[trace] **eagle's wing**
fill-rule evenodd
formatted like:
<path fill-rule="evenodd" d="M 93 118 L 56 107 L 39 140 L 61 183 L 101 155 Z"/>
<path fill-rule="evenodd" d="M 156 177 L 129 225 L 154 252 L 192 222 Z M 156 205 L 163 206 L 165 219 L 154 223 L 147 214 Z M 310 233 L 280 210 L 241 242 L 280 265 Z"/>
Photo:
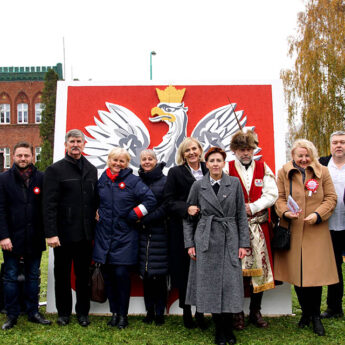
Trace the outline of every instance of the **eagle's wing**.
<path fill-rule="evenodd" d="M 244 115 L 244 111 L 235 111 L 237 104 L 232 103 L 213 110 L 203 117 L 197 124 L 192 132 L 192 136 L 198 139 L 201 143 L 205 153 L 212 146 L 217 146 L 222 148 L 227 154 L 227 161 L 233 160 L 234 156 L 229 146 L 232 135 L 239 130 L 238 121 L 240 124 L 242 129 L 246 130 L 256 128 L 253 126 L 249 127 L 245 127 L 247 120 L 247 116 Z M 255 155 L 259 153 L 262 149 L 257 148 L 254 153 Z M 254 156 L 255 159 L 260 159 L 261 156 Z"/>
<path fill-rule="evenodd" d="M 97 111 L 100 119 L 93 117 L 96 125 L 86 126 L 85 129 L 92 137 L 86 136 L 86 143 L 84 151 L 86 157 L 99 171 L 105 168 L 109 151 L 115 147 L 121 147 L 126 149 L 129 153 L 131 157 L 130 167 L 137 173 L 140 163 L 140 152 L 144 149 L 148 148 L 150 141 L 150 136 L 148 130 L 140 118 L 127 108 L 119 105 L 106 102 L 106 105 L 109 111 Z"/>

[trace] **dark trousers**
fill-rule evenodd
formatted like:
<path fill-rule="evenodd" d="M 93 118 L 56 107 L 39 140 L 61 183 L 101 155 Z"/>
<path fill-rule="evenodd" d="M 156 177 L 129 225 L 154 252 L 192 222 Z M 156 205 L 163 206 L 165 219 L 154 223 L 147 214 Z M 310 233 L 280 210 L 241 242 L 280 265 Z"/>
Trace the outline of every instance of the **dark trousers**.
<path fill-rule="evenodd" d="M 250 312 L 256 312 L 261 310 L 261 303 L 263 295 L 263 292 L 255 293 L 253 292 L 253 288 L 254 287 L 250 286 L 250 308 L 249 306 Z"/>
<path fill-rule="evenodd" d="M 4 265 L 4 274 L 3 278 L 4 292 L 5 307 L 8 317 L 16 318 L 20 315 L 19 290 L 18 277 L 20 257 L 8 251 L 3 251 Z M 25 277 L 24 290 L 26 310 L 29 317 L 33 316 L 34 314 L 38 312 L 40 278 L 40 271 L 41 253 L 33 255 L 35 256 L 28 255 L 24 257 L 24 273 Z"/>
<path fill-rule="evenodd" d="M 308 316 L 320 316 L 320 311 L 322 291 L 322 287 L 321 286 L 311 287 L 302 287 L 294 286 L 302 311 L 303 315 Z"/>
<path fill-rule="evenodd" d="M 108 264 L 104 266 L 103 273 L 111 313 L 118 314 L 125 317 L 128 313 L 131 286 L 130 271 L 131 266 L 125 265 L 112 265 Z"/>
<path fill-rule="evenodd" d="M 81 242 L 66 243 L 59 247 L 54 248 L 54 265 L 55 287 L 55 294 L 56 306 L 59 316 L 69 316 L 72 311 L 71 271 L 72 260 L 76 279 L 75 283 L 76 289 L 76 301 L 75 310 L 78 315 L 88 315 L 90 307 L 89 271 L 92 255 L 92 245 L 90 241 L 79 241 Z"/>
<path fill-rule="evenodd" d="M 337 312 L 342 312 L 342 301 L 344 290 L 342 268 L 343 259 L 342 254 L 343 250 L 345 250 L 345 230 L 338 231 L 330 230 L 332 240 L 336 263 L 339 279 L 339 283 L 330 285 L 328 286 L 327 301 L 327 305 L 330 310 Z"/>
<path fill-rule="evenodd" d="M 147 311 L 152 313 L 153 311 L 157 315 L 163 315 L 166 306 L 167 294 L 167 290 L 166 275 L 147 276 L 146 273 L 143 280 L 144 296 L 145 306 Z"/>

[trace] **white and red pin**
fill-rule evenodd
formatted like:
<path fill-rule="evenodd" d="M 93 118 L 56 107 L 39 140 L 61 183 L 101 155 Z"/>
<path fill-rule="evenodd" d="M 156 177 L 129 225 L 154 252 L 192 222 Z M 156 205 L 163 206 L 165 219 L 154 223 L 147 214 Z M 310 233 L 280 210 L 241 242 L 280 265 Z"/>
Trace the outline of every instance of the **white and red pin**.
<path fill-rule="evenodd" d="M 307 181 L 305 185 L 307 189 L 308 191 L 309 189 L 308 197 L 312 196 L 312 193 L 316 193 L 318 186 L 319 188 L 319 184 L 315 179 L 311 179 Z"/>
<path fill-rule="evenodd" d="M 33 191 L 35 195 L 36 194 L 37 195 L 41 193 L 39 192 L 41 192 L 39 187 L 34 187 Z"/>
<path fill-rule="evenodd" d="M 119 183 L 119 187 L 120 189 L 124 189 L 126 186 L 124 182 L 120 182 L 122 183 Z"/>

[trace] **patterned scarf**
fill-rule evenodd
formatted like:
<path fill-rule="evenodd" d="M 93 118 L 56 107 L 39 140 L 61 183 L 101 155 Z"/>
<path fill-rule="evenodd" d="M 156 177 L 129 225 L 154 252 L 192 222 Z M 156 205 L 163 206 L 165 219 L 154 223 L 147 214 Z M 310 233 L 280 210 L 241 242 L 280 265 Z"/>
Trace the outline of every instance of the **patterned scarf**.
<path fill-rule="evenodd" d="M 32 175 L 33 169 L 32 165 L 29 165 L 25 170 L 21 169 L 16 166 L 18 172 L 20 177 L 22 178 L 24 183 L 26 187 L 29 187 L 30 179 Z"/>

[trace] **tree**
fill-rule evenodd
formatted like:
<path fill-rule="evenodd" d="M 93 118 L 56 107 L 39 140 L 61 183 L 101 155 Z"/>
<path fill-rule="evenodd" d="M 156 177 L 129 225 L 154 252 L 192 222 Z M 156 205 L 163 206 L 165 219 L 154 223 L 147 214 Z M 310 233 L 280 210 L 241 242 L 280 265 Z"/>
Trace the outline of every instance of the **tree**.
<path fill-rule="evenodd" d="M 345 101 L 345 0 L 309 0 L 306 5 L 306 11 L 298 14 L 296 37 L 289 37 L 289 57 L 296 57 L 294 68 L 281 71 L 281 78 L 283 82 L 286 103 L 288 108 L 289 134 L 290 140 L 294 140 L 298 137 L 306 138 L 314 143 L 318 149 L 320 155 L 329 154 L 329 138 L 332 131 L 344 129 Z"/>
<path fill-rule="evenodd" d="M 54 137 L 55 119 L 56 93 L 58 74 L 54 70 L 50 69 L 45 76 L 45 81 L 44 88 L 42 92 L 42 100 L 43 106 L 42 117 L 42 121 L 40 125 L 40 135 L 42 139 L 42 147 L 40 160 L 37 164 L 38 169 L 44 171 L 48 166 L 52 164 L 53 160 Z"/>

